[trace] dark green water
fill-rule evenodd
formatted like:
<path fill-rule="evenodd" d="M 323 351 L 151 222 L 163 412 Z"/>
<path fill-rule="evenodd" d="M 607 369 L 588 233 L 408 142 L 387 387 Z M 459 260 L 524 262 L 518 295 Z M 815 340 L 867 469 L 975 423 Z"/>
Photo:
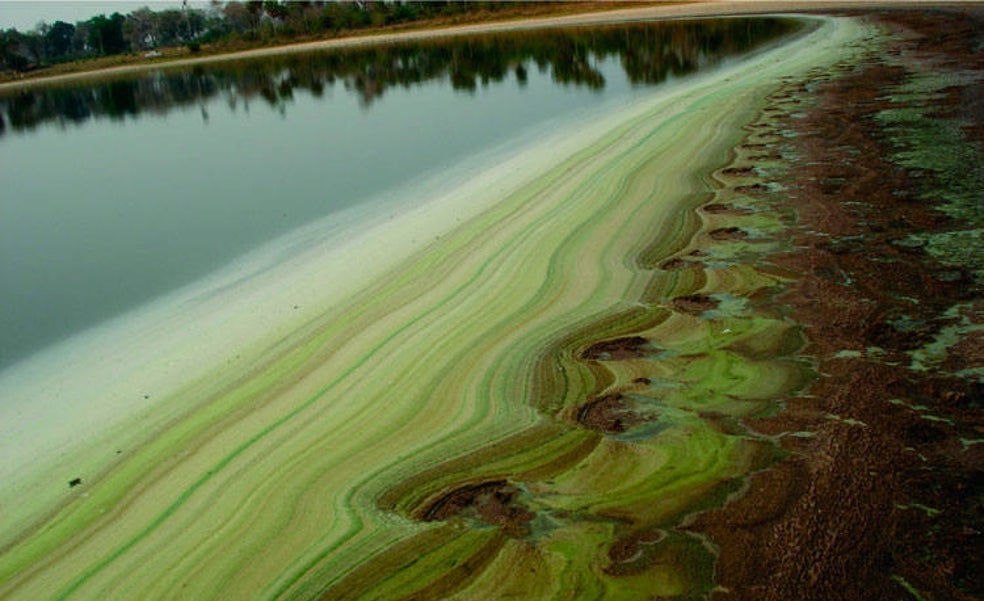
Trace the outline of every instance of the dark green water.
<path fill-rule="evenodd" d="M 428 177 L 452 172 L 461 160 L 576 123 L 581 116 L 615 108 L 637 97 L 774 41 L 796 28 L 791 22 L 774 19 L 730 19 L 484 36 L 286 56 L 10 93 L 0 98 L 0 369 L 67 336 L 189 284 L 247 252 L 294 229 Z"/>

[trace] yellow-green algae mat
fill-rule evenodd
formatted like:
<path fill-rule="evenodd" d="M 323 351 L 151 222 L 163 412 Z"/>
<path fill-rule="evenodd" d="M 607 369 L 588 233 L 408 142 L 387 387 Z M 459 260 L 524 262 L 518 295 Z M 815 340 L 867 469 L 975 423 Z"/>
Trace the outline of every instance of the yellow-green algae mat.
<path fill-rule="evenodd" d="M 659 269 L 660 263 L 698 247 L 746 245 L 708 235 L 723 217 L 693 210 L 716 194 L 740 195 L 709 175 L 735 158 L 730 152 L 779 80 L 841 61 L 874 34 L 855 20 L 817 19 L 818 26 L 787 45 L 655 96 L 606 133 L 557 161 L 533 183 L 501 199 L 388 274 L 293 334 L 246 371 L 220 371 L 166 400 L 169 419 L 141 416 L 148 436 L 63 505 L 47 508 L 0 547 L 0 597 L 7 599 L 639 599 L 706 592 L 712 585 L 713 545 L 676 528 L 691 512 L 721 503 L 740 488 L 742 477 L 768 461 L 773 447 L 726 425 L 763 410 L 804 383 L 804 367 L 787 357 L 797 346 L 795 323 L 747 309 L 742 299 L 780 280 L 738 262 L 715 269 Z"/>

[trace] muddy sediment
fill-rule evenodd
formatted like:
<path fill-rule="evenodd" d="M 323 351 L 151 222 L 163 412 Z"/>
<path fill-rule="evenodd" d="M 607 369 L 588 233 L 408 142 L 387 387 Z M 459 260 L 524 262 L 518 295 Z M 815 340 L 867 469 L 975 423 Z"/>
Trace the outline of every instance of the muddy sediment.
<path fill-rule="evenodd" d="M 681 258 L 674 258 L 662 263 L 659 267 L 663 270 L 670 271 L 692 269 L 699 269 L 703 267 L 703 263 L 699 261 L 691 261 Z"/>
<path fill-rule="evenodd" d="M 519 489 L 505 480 L 498 480 L 473 484 L 463 485 L 443 495 L 433 502 L 418 516 L 424 521 L 446 520 L 455 517 L 463 517 L 475 519 L 489 525 L 497 526 L 506 534 L 512 536 L 524 536 L 529 533 L 527 523 L 535 517 L 533 513 L 519 503 Z"/>
<path fill-rule="evenodd" d="M 650 420 L 637 412 L 630 406 L 629 401 L 623 394 L 613 393 L 588 402 L 577 409 L 576 416 L 576 422 L 589 429 L 608 434 L 620 434 L 640 424 Z"/>
<path fill-rule="evenodd" d="M 748 237 L 748 233 L 742 229 L 734 226 L 727 227 L 711 230 L 708 234 L 710 238 L 716 241 L 736 240 L 740 240 Z"/>
<path fill-rule="evenodd" d="M 983 306 L 973 258 L 981 249 L 949 249 L 947 241 L 980 229 L 980 189 L 963 215 L 957 190 L 979 174 L 984 138 L 981 125 L 984 69 L 978 34 L 984 27 L 984 10 L 975 7 L 944 12 L 892 11 L 871 18 L 893 33 L 888 51 L 870 54 L 863 62 L 795 84 L 777 95 L 769 117 L 785 141 L 765 150 L 792 157 L 781 180 L 786 192 L 771 196 L 781 209 L 795 209 L 798 221 L 791 231 L 793 250 L 768 259 L 785 272 L 798 274 L 776 301 L 791 310 L 790 317 L 802 325 L 809 345 L 801 352 L 815 362 L 819 377 L 803 394 L 787 400 L 785 410 L 772 417 L 744 420 L 754 432 L 777 439 L 788 458 L 751 478 L 747 492 L 724 507 L 701 514 L 688 528 L 705 533 L 719 548 L 714 599 L 978 599 L 984 596 L 984 577 L 979 569 L 984 541 L 984 470 L 981 318 Z M 946 166 L 918 168 L 910 161 L 927 147 L 940 154 L 977 151 L 977 158 L 958 179 Z M 938 132 L 957 122 L 950 140 L 927 140 L 920 120 L 937 123 Z"/>
<path fill-rule="evenodd" d="M 658 543 L 664 540 L 666 533 L 659 529 L 655 529 L 632 533 L 615 541 L 609 549 L 608 556 L 610 563 L 605 569 L 608 574 L 620 576 L 636 573 L 652 564 L 656 558 L 655 548 Z"/>
<path fill-rule="evenodd" d="M 709 295 L 703 294 L 694 294 L 690 295 L 686 295 L 674 298 L 671 302 L 673 308 L 684 313 L 698 314 L 716 309 L 720 304 L 719 300 Z"/>
<path fill-rule="evenodd" d="M 651 354 L 650 341 L 643 336 L 631 336 L 627 337 L 604 341 L 593 344 L 583 351 L 581 355 L 584 360 L 621 360 L 644 357 Z"/>

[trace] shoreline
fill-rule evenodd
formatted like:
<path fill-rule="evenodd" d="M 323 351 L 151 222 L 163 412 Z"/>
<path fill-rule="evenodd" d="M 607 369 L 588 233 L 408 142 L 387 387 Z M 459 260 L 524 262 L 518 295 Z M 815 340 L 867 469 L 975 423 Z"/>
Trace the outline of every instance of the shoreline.
<path fill-rule="evenodd" d="M 786 46 L 729 67 L 594 124 L 594 130 L 569 133 L 570 151 L 542 148 L 542 164 L 531 166 L 531 179 L 508 194 L 486 195 L 483 216 L 456 227 L 452 234 L 345 303 L 296 328 L 246 368 L 234 368 L 191 384 L 168 401 L 167 413 L 147 417 L 139 446 L 93 448 L 88 456 L 73 456 L 74 466 L 91 465 L 84 487 L 61 507 L 53 526 L 9 549 L 0 565 L 3 592 L 32 598 L 79 593 L 98 596 L 120 578 L 157 587 L 192 570 L 197 596 L 221 590 L 214 582 L 233 578 L 238 592 L 307 585 L 301 563 L 315 561 L 318 573 L 348 574 L 365 552 L 329 552 L 344 541 L 347 549 L 400 549 L 395 543 L 433 535 L 449 543 L 433 549 L 440 556 L 461 544 L 496 534 L 480 530 L 462 535 L 439 524 L 422 526 L 376 506 L 376 499 L 392 496 L 396 507 L 413 506 L 418 495 L 434 494 L 463 473 L 453 469 L 436 481 L 426 476 L 453 449 L 465 450 L 514 436 L 541 436 L 535 406 L 505 400 L 528 397 L 532 354 L 579 320 L 636 309 L 631 299 L 644 291 L 649 274 L 623 262 L 656 228 L 676 232 L 679 208 L 690 201 L 700 165 L 717 163 L 758 90 L 773 85 L 768 77 L 818 63 L 804 45 L 819 42 L 833 58 L 845 38 L 858 35 L 849 24 L 829 25 L 790 43 L 799 52 L 790 57 Z M 250 574 L 233 550 L 252 540 L 287 563 Z M 646 171 L 628 190 L 630 203 L 593 202 L 621 186 L 617 167 L 664 169 L 655 179 Z M 312 494 L 330 513 L 301 513 L 298 527 L 285 528 L 274 516 L 292 506 L 312 503 Z M 40 558 L 82 566 L 80 573 L 23 572 L 18 568 Z M 605 449 L 604 436 L 574 428 L 560 438 L 565 445 L 586 436 Z M 222 524 L 223 536 L 204 545 L 197 539 L 209 523 Z M 735 444 L 704 430 L 698 439 L 731 452 Z M 566 394 L 589 394 L 580 388 L 594 379 L 584 367 L 566 366 L 585 380 Z M 717 464 L 708 473 L 696 468 L 712 484 L 735 468 Z M 676 158 L 679 172 L 652 161 L 669 153 Z M 647 225 L 632 210 L 640 203 L 655 213 Z M 49 482 L 50 495 L 64 497 L 65 482 Z M 297 558 L 298 550 L 313 548 L 321 559 Z M 650 193 L 669 198 L 663 206 L 651 208 Z M 85 533 L 79 545 L 62 543 L 74 533 Z M 706 113 L 692 107 L 706 101 L 717 110 Z M 205 575 L 187 562 L 211 566 Z M 484 314 L 490 302 L 498 309 L 494 316 Z M 574 534 L 591 525 L 571 524 Z M 393 491 L 409 486 L 409 498 Z"/>
<path fill-rule="evenodd" d="M 911 393 L 897 363 L 909 355 L 909 330 L 892 332 L 888 308 L 936 307 L 941 298 L 960 300 L 960 282 L 933 281 L 936 265 L 900 275 L 898 282 L 921 281 L 931 293 L 917 303 L 888 297 L 875 285 L 878 328 L 868 328 L 853 281 L 879 281 L 881 269 L 865 263 L 868 247 L 835 247 L 862 218 L 829 214 L 827 188 L 841 179 L 884 192 L 877 178 L 809 171 L 829 156 L 808 128 L 831 128 L 817 137 L 864 144 L 856 118 L 832 119 L 842 100 L 810 113 L 808 85 L 836 86 L 837 75 L 820 84 L 802 79 L 806 67 L 849 56 L 842 44 L 862 38 L 842 31 L 839 42 L 820 36 L 822 58 L 777 50 L 723 70 L 565 136 L 566 151 L 547 143 L 508 193 L 482 196 L 483 182 L 473 182 L 475 198 L 487 201 L 459 226 L 447 208 L 469 196 L 447 192 L 448 204 L 423 206 L 413 219 L 432 234 L 436 215 L 449 225 L 413 261 L 377 262 L 370 289 L 352 290 L 342 306 L 324 307 L 264 343 L 248 369 L 225 368 L 179 392 L 175 412 L 153 423 L 158 432 L 85 481 L 85 495 L 64 506 L 46 537 L 75 527 L 77 535 L 61 545 L 38 538 L 3 551 L 38 557 L 23 580 L 0 555 L 0 593 L 34 599 L 44 593 L 101 597 L 123 585 L 159 592 L 191 584 L 186 594 L 338 598 L 417 592 L 424 598 L 545 589 L 550 578 L 520 575 L 513 564 L 534 566 L 561 582 L 565 572 L 550 572 L 561 557 L 575 566 L 595 546 L 608 561 L 589 567 L 617 584 L 643 578 L 668 597 L 706 577 L 708 552 L 685 531 L 705 532 L 728 553 L 712 559 L 710 598 L 832 598 L 871 576 L 885 595 L 947 587 L 945 567 L 961 565 L 956 550 L 937 572 L 900 552 L 901 571 L 884 574 L 885 542 L 902 525 L 906 552 L 914 555 L 926 543 L 915 530 L 932 526 L 940 499 L 884 496 L 925 482 L 924 463 L 973 471 L 981 445 L 973 441 L 965 458 L 955 451 L 953 431 L 980 416 L 959 407 L 975 394 L 939 377 L 924 381 Z M 660 506 L 681 493 L 667 484 L 657 497 L 617 504 L 638 466 L 698 479 L 692 503 L 723 502 L 705 512 Z M 767 214 L 751 200 L 766 193 L 787 142 L 814 159 L 786 189 L 810 201 Z M 642 127 L 660 131 L 665 141 L 619 163 L 601 158 Z M 905 212 L 899 226 L 890 205 L 873 219 L 881 232 L 939 223 L 918 211 Z M 792 251 L 748 261 L 781 242 L 789 210 L 804 210 Z M 630 213 L 645 185 L 669 204 L 641 221 Z M 649 420 L 655 400 L 663 448 L 626 436 Z M 235 553 L 257 548 L 291 567 L 267 574 Z M 629 164 L 642 174 L 623 180 L 562 175 Z M 581 188 L 603 195 L 624 187 L 627 201 L 590 209 Z M 804 355 L 818 361 L 821 377 L 799 397 Z M 784 412 L 760 418 L 766 391 L 788 400 Z M 787 305 L 813 336 L 799 352 Z M 920 464 L 905 449 L 882 452 L 883 441 L 904 440 L 925 454 Z M 959 497 L 939 519 L 959 535 Z M 939 401 L 942 419 L 928 420 L 915 403 Z M 395 218 L 387 231 L 406 247 L 411 232 Z M 684 106 L 699 99 L 715 108 L 701 121 Z M 912 260 L 919 248 L 899 246 L 890 257 Z M 543 259 L 549 248 L 576 279 Z M 649 159 L 667 161 L 668 172 L 641 168 Z M 883 376 L 891 380 L 873 402 L 870 388 Z M 714 456 L 721 465 L 698 466 L 693 456 Z M 778 463 L 769 441 L 794 457 Z M 974 537 L 964 531 L 962 539 L 972 562 Z M 107 517 L 93 517 L 88 507 L 110 507 Z M 716 163 L 714 172 L 674 174 Z M 675 390 L 688 388 L 695 396 L 673 401 Z M 485 316 L 487 299 L 495 299 L 496 316 Z M 581 511 L 593 517 L 582 524 L 569 517 Z M 58 562 L 79 570 L 66 578 Z M 903 425 L 884 424 L 886 411 Z M 274 268 L 269 285 L 284 281 Z M 666 125 L 678 117 L 692 127 Z M 832 227 L 827 238 L 812 227 Z M 739 122 L 750 134 L 730 131 Z"/>
<path fill-rule="evenodd" d="M 487 189 L 496 189 L 495 199 L 532 180 L 557 154 L 574 154 L 582 137 L 597 138 L 628 114 L 639 112 L 644 100 L 623 101 L 616 116 L 606 117 L 600 108 L 570 116 L 466 158 L 453 166 L 452 174 L 435 173 L 276 238 L 203 277 L 108 320 L 71 335 L 0 370 L 0 389 L 15 402 L 0 403 L 0 423 L 46 422 L 62 426 L 50 439 L 59 443 L 39 455 L 58 454 L 49 463 L 63 462 L 74 448 L 107 423 L 113 424 L 111 437 L 119 438 L 119 428 L 166 397 L 218 370 L 228 369 L 230 349 L 238 349 L 235 360 L 247 364 L 322 317 L 326 308 L 338 306 L 404 261 L 405 257 L 422 252 L 437 239 L 489 209 Z M 39 454 L 38 442 L 18 450 L 14 446 L 25 431 L 0 439 L 6 461 L 0 467 L 9 494 L 17 495 L 16 471 L 26 469 Z M 360 260 L 364 267 L 356 273 L 347 267 L 353 260 Z M 282 281 L 295 283 L 289 295 L 281 289 Z M 328 290 L 319 283 L 326 275 L 334 284 Z M 73 399 L 68 412 L 61 405 L 70 393 Z M 386 253 L 378 245 L 380 239 L 388 240 Z M 92 355 L 90 348 L 105 349 L 100 355 Z M 192 335 L 200 339 L 192 346 Z"/>
<path fill-rule="evenodd" d="M 778 210 L 797 212 L 789 234 L 794 249 L 768 257 L 773 267 L 796 275 L 787 290 L 775 301 L 805 328 L 807 346 L 800 352 L 814 362 L 819 376 L 802 394 L 791 395 L 778 415 L 745 420 L 750 431 L 776 440 L 789 458 L 751 477 L 747 491 L 728 505 L 700 515 L 690 527 L 711 537 L 721 548 L 717 582 L 728 591 L 711 598 L 762 600 L 900 597 L 974 599 L 984 588 L 975 559 L 979 553 L 981 489 L 973 483 L 984 468 L 984 451 L 978 435 L 984 423 L 980 406 L 982 347 L 979 248 L 934 251 L 932 246 L 955 234 L 981 232 L 980 210 L 959 180 L 980 181 L 980 173 L 928 158 L 908 159 L 917 150 L 939 156 L 980 156 L 981 128 L 962 99 L 980 89 L 984 62 L 969 59 L 984 13 L 978 5 L 974 14 L 925 15 L 914 11 L 880 15 L 871 20 L 891 31 L 884 49 L 810 81 L 793 81 L 773 97 L 761 125 L 775 137 L 768 149 L 786 168 L 774 178 L 787 186 L 784 195 L 771 200 Z M 974 125 L 961 131 L 947 125 L 953 121 Z M 837 160 L 844 154 L 861 158 L 848 163 Z"/>
<path fill-rule="evenodd" d="M 120 66 L 58 75 L 34 77 L 0 83 L 0 94 L 39 86 L 54 85 L 88 79 L 135 75 L 139 73 L 286 54 L 355 47 L 365 45 L 477 34 L 519 31 L 531 29 L 584 26 L 641 21 L 786 13 L 818 13 L 842 10 L 867 10 L 885 8 L 915 6 L 930 8 L 974 4 L 974 0 L 956 0 L 952 2 L 939 2 L 932 0 L 824 0 L 817 2 L 805 2 L 798 0 L 700 0 L 692 2 L 675 3 L 665 6 L 650 6 L 642 8 L 620 8 L 611 10 L 552 17 L 537 17 L 489 23 L 478 23 L 392 33 L 372 34 L 288 44 L 206 56 Z"/>

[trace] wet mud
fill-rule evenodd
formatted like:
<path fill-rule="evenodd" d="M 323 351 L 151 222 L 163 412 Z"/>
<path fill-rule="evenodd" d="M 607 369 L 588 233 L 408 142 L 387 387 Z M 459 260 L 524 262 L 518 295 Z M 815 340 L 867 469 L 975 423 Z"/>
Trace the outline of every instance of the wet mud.
<path fill-rule="evenodd" d="M 740 240 L 748 237 L 748 233 L 740 228 L 732 226 L 711 230 L 708 234 L 710 238 L 717 241 L 734 240 Z"/>
<path fill-rule="evenodd" d="M 698 314 L 716 309 L 720 304 L 719 300 L 711 296 L 704 294 L 694 294 L 677 297 L 672 300 L 672 305 L 676 310 L 687 313 Z"/>
<path fill-rule="evenodd" d="M 429 506 L 419 517 L 424 521 L 446 520 L 455 517 L 467 517 L 501 529 L 505 534 L 515 537 L 529 535 L 528 522 L 535 517 L 534 513 L 523 507 L 519 500 L 520 490 L 505 480 L 488 482 L 464 485 L 442 495 Z"/>
<path fill-rule="evenodd" d="M 650 341 L 643 336 L 630 336 L 596 343 L 591 345 L 581 353 L 581 358 L 588 360 L 621 360 L 644 357 L 651 354 Z"/>
<path fill-rule="evenodd" d="M 606 568 L 607 573 L 617 576 L 622 576 L 639 572 L 650 566 L 658 557 L 656 545 L 665 539 L 667 533 L 658 529 L 631 533 L 613 543 L 608 552 L 609 564 Z"/>
<path fill-rule="evenodd" d="M 617 393 L 607 395 L 584 404 L 576 412 L 576 422 L 589 429 L 608 434 L 620 434 L 652 419 L 644 416 L 633 409 L 624 395 Z"/>
<path fill-rule="evenodd" d="M 890 11 L 872 18 L 893 33 L 888 49 L 832 73 L 817 73 L 807 82 L 792 82 L 774 97 L 768 114 L 782 140 L 761 150 L 789 158 L 780 180 L 786 191 L 770 198 L 797 215 L 789 251 L 768 259 L 783 272 L 798 274 L 777 300 L 802 327 L 809 344 L 800 352 L 814 362 L 819 377 L 774 416 L 743 421 L 754 432 L 776 439 L 788 458 L 750 478 L 746 492 L 723 507 L 700 514 L 688 528 L 707 535 L 719 549 L 712 599 L 786 600 L 791 599 L 981 599 L 984 593 L 981 565 L 984 525 L 984 404 L 981 282 L 975 257 L 981 248 L 947 248 L 945 241 L 974 234 L 981 226 L 980 157 L 984 156 L 981 32 L 984 28 L 984 9 L 975 7 L 948 11 Z M 945 154 L 976 153 L 977 161 L 949 171 Z M 920 138 L 923 120 L 950 134 L 947 139 Z M 913 161 L 928 150 L 941 157 L 921 168 Z M 970 195 L 959 195 L 970 180 Z"/>

